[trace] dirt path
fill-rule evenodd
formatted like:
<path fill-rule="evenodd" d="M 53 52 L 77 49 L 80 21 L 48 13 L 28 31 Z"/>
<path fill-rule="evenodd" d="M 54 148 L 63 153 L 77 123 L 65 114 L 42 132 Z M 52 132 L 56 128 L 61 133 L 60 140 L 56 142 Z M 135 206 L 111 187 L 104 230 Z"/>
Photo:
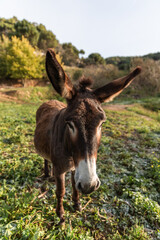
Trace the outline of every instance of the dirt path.
<path fill-rule="evenodd" d="M 104 104 L 103 109 L 107 109 L 105 110 L 109 109 L 107 110 L 120 111 L 125 110 L 127 108 L 131 106 L 133 106 L 133 104 L 128 105 L 130 104 L 126 105 L 122 104 L 111 104 L 109 105 L 105 105 Z"/>
<path fill-rule="evenodd" d="M 103 109 L 117 111 L 127 110 L 127 108 L 132 106 L 132 107 L 136 104 L 130 104 L 126 105 L 122 104 L 110 104 L 112 105 L 107 105 L 103 106 Z M 139 114 L 140 116 L 145 119 L 149 121 L 150 121 L 154 120 L 150 117 L 144 115 L 140 113 Z"/>
<path fill-rule="evenodd" d="M 0 90 L 0 102 L 10 102 L 23 103 L 23 101 L 18 100 L 17 97 L 11 96 L 4 93 L 6 92 L 1 92 Z"/>

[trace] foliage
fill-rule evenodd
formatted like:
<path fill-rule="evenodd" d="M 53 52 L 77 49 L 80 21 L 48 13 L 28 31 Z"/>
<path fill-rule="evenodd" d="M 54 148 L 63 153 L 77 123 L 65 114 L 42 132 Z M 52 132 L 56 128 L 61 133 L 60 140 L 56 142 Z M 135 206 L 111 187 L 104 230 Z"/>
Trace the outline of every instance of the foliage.
<path fill-rule="evenodd" d="M 84 54 L 84 50 L 81 49 L 80 52 L 74 45 L 73 47 L 72 43 L 63 43 L 62 46 L 62 59 L 65 65 L 69 66 L 73 66 L 78 65 L 79 61 L 79 54 Z"/>
<path fill-rule="evenodd" d="M 38 41 L 39 37 L 39 33 L 35 25 L 31 23 L 24 19 L 25 20 L 19 21 L 17 21 L 14 25 L 14 26 L 16 33 L 15 35 L 19 38 L 22 38 L 22 36 L 28 39 L 31 45 L 35 47 L 36 46 L 37 46 Z"/>
<path fill-rule="evenodd" d="M 121 96 L 121 98 L 128 96 L 137 99 L 147 96 L 158 96 L 160 93 L 160 53 L 154 53 L 139 57 L 112 57 L 104 59 L 99 53 L 92 53 L 86 58 L 82 57 L 84 50 L 79 50 L 71 43 L 66 43 L 60 44 L 55 35 L 52 31 L 47 30 L 43 24 L 32 23 L 24 19 L 20 21 L 15 17 L 8 19 L 0 18 L 0 35 L 3 40 L 0 40 L 0 77 L 21 78 L 40 78 L 43 76 L 47 80 L 46 74 L 43 72 L 44 68 L 44 60 L 40 56 L 41 54 L 38 48 L 42 50 L 43 55 L 47 48 L 54 48 L 60 57 L 63 64 L 72 68 L 67 72 L 70 72 L 73 80 L 74 81 L 83 75 L 93 78 L 95 82 L 94 87 L 99 87 L 114 79 L 125 75 L 139 64 L 142 68 L 142 73 L 138 76 L 134 82 L 134 85 L 131 84 Z M 20 67 L 27 62 L 21 59 L 24 54 L 14 52 L 17 63 L 14 63 L 13 58 L 8 63 L 6 46 L 8 43 L 8 37 L 12 41 L 13 36 L 20 38 L 23 42 L 24 37 L 27 38 L 30 43 L 35 48 L 31 57 L 31 48 L 27 50 L 27 56 L 32 59 L 26 64 L 32 63 L 27 68 L 23 67 L 24 73 Z M 40 64 L 36 63 L 34 68 L 33 59 L 38 61 L 38 57 L 42 59 Z M 16 72 L 16 66 L 18 67 L 17 72 L 11 73 L 10 70 L 12 69 Z M 28 76 L 26 76 L 26 70 L 32 68 L 32 71 L 28 71 Z M 14 65 L 11 68 L 10 63 Z M 77 67 L 74 71 L 73 67 Z M 21 70 L 21 74 L 19 74 L 19 70 Z"/>
<path fill-rule="evenodd" d="M 0 77 L 6 77 L 8 72 L 7 60 L 8 48 L 10 42 L 8 38 L 8 37 L 3 36 L 2 40 L 0 37 Z"/>
<path fill-rule="evenodd" d="M 105 61 L 103 57 L 98 53 L 93 53 L 89 55 L 87 59 L 85 59 L 85 63 L 88 64 L 95 64 L 96 65 L 101 64 L 105 64 Z"/>
<path fill-rule="evenodd" d="M 146 217 L 147 218 L 149 222 L 156 224 L 154 225 L 159 225 L 160 223 L 160 205 L 155 201 L 147 197 L 146 197 L 139 192 L 131 192 L 133 191 L 129 192 L 129 196 L 132 197 L 132 201 L 133 201 L 135 206 L 135 210 L 139 215 L 140 211 L 141 213 L 145 213 Z"/>
<path fill-rule="evenodd" d="M 151 59 L 135 58 L 133 58 L 131 62 L 131 71 L 136 66 L 138 65 L 142 67 L 142 73 L 136 78 L 135 83 L 135 87 L 137 84 L 137 88 L 142 89 L 142 94 L 144 90 L 151 94 L 160 93 L 160 61 L 155 61 Z"/>
<path fill-rule="evenodd" d="M 158 53 L 152 53 L 142 56 L 145 58 L 149 58 L 155 60 L 155 61 L 160 60 L 160 52 L 156 52 Z"/>
<path fill-rule="evenodd" d="M 105 60 L 106 64 L 112 64 L 118 67 L 119 70 L 123 70 L 127 71 L 126 70 L 128 71 L 130 69 L 131 61 L 131 57 L 109 57 L 111 58 L 106 58 Z"/>
<path fill-rule="evenodd" d="M 141 74 L 134 80 L 134 84 L 132 84 L 127 88 L 125 92 L 120 95 L 121 99 L 124 95 L 124 98 L 126 98 L 126 94 L 131 97 L 134 98 L 138 99 L 143 98 L 147 96 L 159 96 L 160 92 L 160 61 L 154 61 L 153 59 L 145 58 L 139 58 L 133 57 L 131 58 L 124 58 L 128 61 L 129 59 L 129 61 L 126 68 L 121 68 L 124 69 L 125 70 L 118 71 L 118 75 L 123 72 L 124 75 L 127 75 L 128 72 L 133 70 L 136 66 L 141 66 L 142 70 Z M 106 63 L 111 63 L 115 65 L 120 69 L 121 67 L 120 68 L 121 59 L 124 59 L 120 58 L 116 57 L 118 58 L 110 58 L 108 62 Z"/>
<path fill-rule="evenodd" d="M 35 47 L 37 47 L 43 50 L 45 50 L 48 48 L 54 48 L 58 46 L 59 44 L 58 40 L 57 40 L 55 34 L 54 36 L 53 32 L 47 30 L 44 25 L 35 23 L 32 23 L 24 19 L 21 21 L 19 20 L 15 17 L 9 19 L 1 18 L 0 19 L 0 36 L 4 35 L 9 37 L 10 40 L 12 36 L 16 36 L 21 39 L 22 39 L 22 35 L 23 36 L 28 39 L 31 45 Z"/>
<path fill-rule="evenodd" d="M 81 77 L 83 76 L 88 77 L 93 79 L 93 88 L 99 87 L 103 85 L 124 74 L 122 71 L 121 74 L 118 70 L 118 68 L 111 64 L 107 64 L 109 65 L 87 65 L 86 67 L 82 68 L 65 66 L 64 65 L 65 71 L 70 78 L 71 80 L 76 81 Z"/>
<path fill-rule="evenodd" d="M 107 64 L 109 65 L 90 65 L 84 68 L 83 71 L 84 76 L 89 77 L 91 77 L 94 81 L 93 88 L 96 88 L 102 86 L 106 84 L 114 79 L 118 78 L 121 74 L 118 70 L 117 67 L 111 64 Z"/>
<path fill-rule="evenodd" d="M 150 102 L 150 105 L 148 102 L 144 102 L 141 107 L 140 105 L 139 107 L 139 104 L 135 104 L 134 107 L 130 107 L 127 109 L 135 112 L 138 114 L 141 114 L 152 119 L 154 119 L 160 122 L 160 111 L 156 111 L 155 112 L 155 108 L 157 110 L 157 103 L 153 102 L 154 103 Z M 157 99 L 157 102 L 159 102 L 158 100 L 160 99 Z M 154 105 L 155 103 L 155 107 L 154 107 L 153 107 Z M 152 107 L 152 110 L 150 108 Z M 154 111 L 153 109 L 154 108 Z"/>
<path fill-rule="evenodd" d="M 0 73 L 1 77 L 10 78 L 26 79 L 31 78 L 42 78 L 44 69 L 43 61 L 43 57 L 42 57 L 40 52 L 36 50 L 30 45 L 28 40 L 23 37 L 22 36 L 22 40 L 14 36 L 10 41 L 7 37 L 3 36 L 2 38 L 3 38 L 0 42 Z"/>
<path fill-rule="evenodd" d="M 82 70 L 78 70 L 74 72 L 73 79 L 75 81 L 81 78 L 79 77 L 82 77 Z"/>
<path fill-rule="evenodd" d="M 16 32 L 14 26 L 17 22 L 19 20 L 15 17 L 9 19 L 1 18 L 0 19 L 0 36 L 4 35 L 9 37 L 10 38 L 14 35 L 15 35 Z"/>
<path fill-rule="evenodd" d="M 82 213 L 74 213 L 71 201 L 71 187 L 70 174 L 66 174 L 66 192 L 64 200 L 65 214 L 66 223 L 65 228 L 61 229 L 58 225 L 59 220 L 55 212 L 56 202 L 55 184 L 48 181 L 42 181 L 41 176 L 43 172 L 43 159 L 36 154 L 33 145 L 33 137 L 35 125 L 35 113 L 38 106 L 32 102 L 34 98 L 32 95 L 31 104 L 0 103 L 0 109 L 1 113 L 0 118 L 1 125 L 0 130 L 0 233 L 1 239 L 88 239 L 130 240 L 135 239 L 147 240 L 152 239 L 156 240 L 160 239 L 159 222 L 160 214 L 159 210 L 160 206 L 160 182 L 157 181 L 160 177 L 160 168 L 158 168 L 160 156 L 159 152 L 160 142 L 160 123 L 155 119 L 145 117 L 142 112 L 137 114 L 134 110 L 134 104 L 130 110 L 118 111 L 106 110 L 107 119 L 103 126 L 103 130 L 102 139 L 98 154 L 97 167 L 97 172 L 101 181 L 101 185 L 99 189 L 90 195 L 86 196 L 81 196 L 81 201 L 84 208 Z M 35 98 L 40 88 L 34 94 Z"/>
<path fill-rule="evenodd" d="M 39 30 L 39 34 L 38 45 L 37 43 L 38 48 L 45 50 L 48 48 L 54 48 L 58 46 L 59 44 L 58 40 L 57 40 L 55 35 L 54 35 L 52 31 L 46 30 L 45 26 L 41 24 L 40 23 L 37 27 L 38 32 Z"/>
<path fill-rule="evenodd" d="M 80 77 L 84 75 L 84 70 L 85 69 L 74 66 L 64 66 L 64 69 L 66 73 L 72 81 L 77 81 Z"/>

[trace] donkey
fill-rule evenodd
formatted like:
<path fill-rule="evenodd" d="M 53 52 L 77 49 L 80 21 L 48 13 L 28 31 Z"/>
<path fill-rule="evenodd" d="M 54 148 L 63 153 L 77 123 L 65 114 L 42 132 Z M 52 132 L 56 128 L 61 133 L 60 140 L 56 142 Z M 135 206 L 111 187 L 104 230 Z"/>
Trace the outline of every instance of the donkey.
<path fill-rule="evenodd" d="M 101 137 L 101 127 L 106 117 L 100 103 L 111 101 L 113 98 L 121 93 L 123 89 L 127 87 L 137 75 L 141 72 L 141 68 L 137 67 L 133 72 L 126 76 L 113 81 L 100 88 L 93 90 L 90 87 L 92 83 L 91 79 L 83 78 L 74 86 L 71 81 L 64 71 L 62 67 L 57 60 L 54 52 L 52 49 L 48 49 L 46 56 L 46 70 L 50 81 L 54 88 L 60 95 L 66 99 L 67 105 L 57 100 L 52 100 L 42 104 L 37 111 L 36 116 L 36 125 L 34 141 L 36 150 L 44 159 L 45 163 L 45 176 L 49 176 L 49 171 L 48 160 L 54 165 L 54 171 L 56 186 L 57 205 L 56 210 L 57 215 L 60 217 L 60 223 L 64 222 L 64 216 L 63 199 L 65 192 L 65 174 L 67 171 L 71 171 L 71 179 L 73 191 L 72 196 L 75 210 L 81 211 L 81 205 L 79 199 L 79 193 L 88 194 L 99 188 L 100 182 L 96 172 L 96 165 L 97 153 Z"/>

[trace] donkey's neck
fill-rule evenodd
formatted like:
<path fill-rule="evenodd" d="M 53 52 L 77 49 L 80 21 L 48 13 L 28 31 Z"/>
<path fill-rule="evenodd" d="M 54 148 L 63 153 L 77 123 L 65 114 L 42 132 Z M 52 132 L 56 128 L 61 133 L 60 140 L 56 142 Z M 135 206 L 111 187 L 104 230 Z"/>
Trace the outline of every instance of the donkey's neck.
<path fill-rule="evenodd" d="M 69 133 L 66 128 L 66 121 L 65 123 L 66 115 L 66 111 L 67 107 L 60 110 L 55 117 L 54 121 L 53 122 L 53 126 L 51 134 L 52 137 L 51 142 L 51 155 L 54 158 L 50 157 L 56 161 L 52 164 L 60 164 L 61 161 L 72 161 L 72 152 L 68 151 L 69 145 L 70 144 L 69 137 Z"/>
<path fill-rule="evenodd" d="M 74 169 L 74 164 L 71 151 L 68 151 L 69 143 L 70 145 L 69 137 L 69 133 L 66 128 L 66 121 L 65 123 L 66 115 L 66 108 L 62 108 L 57 114 L 55 118 L 53 123 L 53 127 L 51 135 L 52 136 L 51 141 L 51 148 L 50 146 L 51 153 L 51 157 L 53 164 L 56 168 L 59 173 L 63 173 L 72 169 Z"/>

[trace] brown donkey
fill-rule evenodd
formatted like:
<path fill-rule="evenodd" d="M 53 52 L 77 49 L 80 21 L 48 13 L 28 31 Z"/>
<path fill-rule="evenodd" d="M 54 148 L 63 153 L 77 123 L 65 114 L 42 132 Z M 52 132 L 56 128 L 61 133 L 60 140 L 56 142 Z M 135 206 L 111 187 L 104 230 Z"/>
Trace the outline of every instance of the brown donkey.
<path fill-rule="evenodd" d="M 100 181 L 96 172 L 96 167 L 97 151 L 100 143 L 101 135 L 101 128 L 102 124 L 105 120 L 105 114 L 100 104 L 103 102 L 111 101 L 114 97 L 121 93 L 123 89 L 127 87 L 137 75 L 141 72 L 141 68 L 139 66 L 132 72 L 128 76 L 115 80 L 108 84 L 95 90 L 90 90 L 91 80 L 82 78 L 77 85 L 72 85 L 72 83 L 57 60 L 53 51 L 54 50 L 48 49 L 46 56 L 46 70 L 49 78 L 55 90 L 63 97 L 67 100 L 67 105 L 56 100 L 49 101 L 41 105 L 37 111 L 36 116 L 36 126 L 34 142 L 37 151 L 45 160 L 45 176 L 49 176 L 48 169 L 48 160 L 54 165 L 54 172 L 56 184 L 57 207 L 56 208 L 57 215 L 60 217 L 60 221 L 63 222 L 64 218 L 63 197 L 65 193 L 65 173 L 71 170 L 72 174 L 71 175 L 73 191 L 72 197 L 74 204 L 75 210 L 81 210 L 81 206 L 79 200 L 79 191 L 85 194 L 88 194 L 100 187 Z"/>

